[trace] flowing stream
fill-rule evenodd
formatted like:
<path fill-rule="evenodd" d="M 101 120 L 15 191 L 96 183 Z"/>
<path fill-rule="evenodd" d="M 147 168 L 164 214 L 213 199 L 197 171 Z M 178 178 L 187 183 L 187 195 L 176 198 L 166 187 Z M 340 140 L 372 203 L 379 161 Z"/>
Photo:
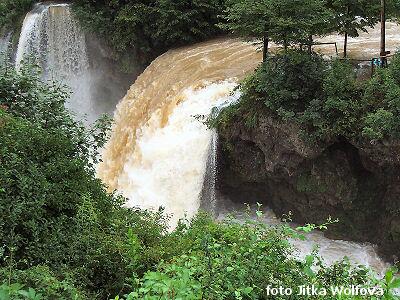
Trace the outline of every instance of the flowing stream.
<path fill-rule="evenodd" d="M 198 120 L 211 113 L 213 107 L 220 107 L 236 101 L 240 95 L 234 90 L 238 82 L 255 69 L 261 60 L 261 55 L 254 45 L 235 39 L 221 38 L 191 46 L 169 51 L 155 60 L 136 81 L 118 106 L 114 116 L 115 122 L 111 138 L 103 151 L 103 162 L 98 165 L 98 176 L 113 190 L 117 190 L 129 199 L 127 205 L 150 209 L 164 208 L 171 217 L 171 224 L 173 228 L 181 217 L 193 217 L 201 206 L 209 210 L 221 218 L 234 209 L 234 204 L 227 199 L 219 199 L 216 192 L 218 136 Z M 20 69 L 25 61 L 33 57 L 42 67 L 44 79 L 61 81 L 72 88 L 73 94 L 66 105 L 81 118 L 86 114 L 89 122 L 95 119 L 89 58 L 84 34 L 72 15 L 68 4 L 40 3 L 25 18 L 20 36 L 16 58 L 16 68 Z M 328 263 L 347 255 L 355 262 L 369 265 L 381 272 L 386 266 L 378 257 L 373 246 L 342 241 L 334 241 L 326 238 L 320 233 L 310 235 L 307 242 L 295 242 L 300 256 L 309 253 L 314 244 L 319 244 L 321 253 Z M 368 34 L 362 34 L 361 39 L 350 39 L 348 48 L 352 55 L 361 58 L 376 56 L 379 51 L 379 28 L 375 28 Z M 388 49 L 394 52 L 396 42 L 400 40 L 399 27 L 388 23 Z M 275 224 L 280 223 L 269 210 L 264 217 L 265 222 Z M 318 47 L 324 54 L 332 56 L 335 52 L 332 45 Z M 327 36 L 322 41 L 338 41 L 338 36 Z M 223 201 L 225 205 L 215 205 Z M 219 211 L 216 207 L 226 207 Z"/>
<path fill-rule="evenodd" d="M 216 184 L 217 164 L 216 150 L 218 141 L 216 134 L 206 128 L 195 116 L 209 114 L 213 108 L 235 101 L 239 95 L 234 89 L 238 81 L 255 69 L 261 59 L 261 55 L 252 44 L 235 39 L 222 38 L 179 49 L 171 50 L 154 61 L 137 80 L 117 107 L 112 135 L 103 152 L 103 161 L 98 168 L 98 176 L 109 186 L 110 190 L 117 190 L 129 199 L 127 206 L 136 206 L 147 209 L 158 209 L 161 205 L 171 217 L 171 226 L 174 227 L 178 219 L 184 217 L 192 217 L 200 207 L 210 210 L 217 216 L 222 217 L 233 210 L 234 205 L 225 199 L 217 199 L 215 188 Z M 299 256 L 309 253 L 315 244 L 320 245 L 320 252 L 325 259 L 329 263 L 347 256 L 355 262 L 368 265 L 380 272 L 388 266 L 378 257 L 373 245 L 331 240 L 318 233 L 310 235 L 307 242 L 294 242 L 299 251 Z M 379 51 L 379 26 L 362 35 L 360 40 L 350 39 L 348 49 L 362 58 L 375 56 Z M 396 43 L 389 39 L 400 40 L 399 27 L 390 23 L 388 48 L 394 52 Z M 333 46 L 320 46 L 319 50 L 330 57 L 336 53 Z M 265 222 L 275 224 L 279 222 L 270 210 L 264 217 Z M 226 209 L 216 210 L 216 202 L 225 202 Z M 323 41 L 338 41 L 338 36 L 328 36 Z"/>

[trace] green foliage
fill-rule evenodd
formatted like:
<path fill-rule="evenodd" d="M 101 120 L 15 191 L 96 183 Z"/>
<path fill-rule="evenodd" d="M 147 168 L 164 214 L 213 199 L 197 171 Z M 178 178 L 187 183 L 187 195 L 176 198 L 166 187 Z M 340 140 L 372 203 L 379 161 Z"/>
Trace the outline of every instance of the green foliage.
<path fill-rule="evenodd" d="M 352 1 L 354 0 L 328 0 L 327 6 L 334 11 L 333 25 L 333 29 L 342 34 L 347 33 L 351 37 L 358 37 L 360 31 L 366 32 L 367 27 L 371 27 L 377 23 L 379 19 L 380 7 L 380 2 L 376 1 L 360 0 Z"/>
<path fill-rule="evenodd" d="M 352 67 L 349 63 L 337 60 L 331 62 L 330 66 L 322 75 L 321 95 L 310 101 L 301 118 L 301 122 L 309 127 L 309 137 L 314 140 L 333 140 L 340 136 L 351 138 L 357 134 L 361 124 L 359 120 L 361 113 L 361 88 L 356 80 L 356 75 Z"/>
<path fill-rule="evenodd" d="M 247 38 L 263 38 L 268 31 L 269 30 L 272 16 L 272 1 L 268 0 L 257 1 L 255 0 L 227 0 L 227 8 L 223 17 L 226 19 L 226 24 L 221 24 L 222 27 L 234 33 Z"/>
<path fill-rule="evenodd" d="M 331 17 L 325 6 L 324 7 L 325 2 L 321 0 L 286 0 L 284 1 L 273 1 L 273 17 L 271 23 L 271 32 L 272 40 L 284 46 L 302 44 L 300 43 L 307 44 L 310 36 L 317 35 L 321 35 L 329 32 L 329 28 L 327 25 Z"/>
<path fill-rule="evenodd" d="M 258 1 L 256 0 L 228 0 L 225 15 L 226 24 L 222 24 L 221 27 L 233 33 L 246 38 L 251 38 L 262 39 L 264 44 L 264 61 L 268 50 L 268 41 L 271 40 L 277 44 L 281 44 L 286 48 L 291 45 L 307 44 L 312 43 L 312 36 L 325 34 L 330 30 L 329 23 L 331 17 L 329 11 L 326 9 L 324 1 L 318 0 L 279 1 L 267 0 Z"/>
<path fill-rule="evenodd" d="M 355 267 L 346 259 L 329 266 L 325 264 L 316 251 L 300 260 L 291 255 L 294 250 L 288 241 L 289 238 L 298 238 L 303 236 L 302 232 L 309 232 L 316 229 L 325 229 L 330 224 L 338 220 L 329 220 L 321 225 L 308 224 L 295 230 L 287 226 L 271 227 L 257 220 L 248 220 L 241 224 L 231 217 L 221 222 L 216 222 L 206 215 L 200 214 L 189 224 L 178 229 L 180 242 L 191 246 L 178 252 L 168 260 L 160 262 L 156 270 L 147 272 L 142 278 L 134 275 L 132 287 L 133 291 L 122 298 L 116 296 L 115 299 L 287 299 L 287 296 L 268 296 L 268 287 L 275 286 L 283 286 L 292 289 L 297 292 L 299 285 L 313 285 L 319 289 L 325 288 L 329 290 L 331 286 L 346 286 L 356 285 L 364 287 L 380 286 L 388 299 L 399 299 L 392 295 L 393 290 L 398 284 L 398 279 L 394 277 L 382 280 L 376 279 L 369 270 L 361 266 Z M 308 299 L 338 299 L 338 296 L 334 296 L 329 293 L 323 296 L 312 296 Z M 372 299 L 368 296 L 361 297 L 339 298 L 341 299 Z M 290 299 L 304 299 L 305 296 L 293 294 Z M 389 271 L 388 276 L 395 274 L 395 271 Z M 260 218 L 263 214 L 258 210 L 257 214 Z"/>
<path fill-rule="evenodd" d="M 400 110 L 400 81 L 398 76 L 400 73 L 400 55 L 396 54 L 387 69 L 378 69 L 373 78 L 369 81 L 366 84 L 362 100 L 364 112 L 362 133 L 366 138 L 373 139 L 380 139 L 392 137 L 399 138 L 400 134 L 399 114 Z"/>
<path fill-rule="evenodd" d="M 304 112 L 312 101 L 321 98 L 322 94 L 323 80 L 323 74 L 328 70 L 328 65 L 319 55 L 315 54 L 309 55 L 303 51 L 295 50 L 290 50 L 286 52 L 281 52 L 273 57 L 269 57 L 267 61 L 258 67 L 254 74 L 251 75 L 239 86 L 242 93 L 239 103 L 225 109 L 215 118 L 208 120 L 209 125 L 220 128 L 224 124 L 229 124 L 235 117 L 239 117 L 247 124 L 251 124 L 255 125 L 257 121 L 253 122 L 250 120 L 257 120 L 260 115 L 272 114 L 274 117 L 289 121 L 300 122 Z"/>
<path fill-rule="evenodd" d="M 69 93 L 55 83 L 42 83 L 35 68 L 27 68 L 18 72 L 6 65 L 0 72 L 0 205 L 2 212 L 0 223 L 0 266 L 10 271 L 8 277 L 12 279 L 18 270 L 25 271 L 40 265 L 48 266 L 52 275 L 63 284 L 63 274 L 68 273 L 77 285 L 95 298 L 104 298 L 123 290 L 125 281 L 134 271 L 141 272 L 143 265 L 146 269 L 154 263 L 154 258 L 143 257 L 141 265 L 132 264 L 128 249 L 129 245 L 128 228 L 136 232 L 141 242 L 146 246 L 161 238 L 161 233 L 165 231 L 165 220 L 161 215 L 123 208 L 124 199 L 115 195 L 107 193 L 102 183 L 95 177 L 94 164 L 98 155 L 97 150 L 104 144 L 110 124 L 109 120 L 103 119 L 91 128 L 86 128 L 78 122 L 74 121 L 64 106 Z M 50 290 L 41 290 L 40 281 L 32 281 L 18 277 L 19 282 L 27 284 L 49 297 Z M 55 288 L 58 283 L 48 284 Z"/>
<path fill-rule="evenodd" d="M 347 36 L 354 37 L 358 37 L 360 31 L 367 32 L 367 28 L 375 25 L 378 23 L 380 14 L 380 1 L 358 0 L 328 0 L 327 5 L 333 12 L 333 17 L 331 21 L 332 30 L 337 32 L 346 36 L 344 47 L 344 57 L 347 57 Z"/>
<path fill-rule="evenodd" d="M 37 294 L 35 290 L 31 288 L 27 289 L 29 290 L 24 290 L 22 285 L 21 285 L 17 283 L 13 284 L 4 284 L 0 285 L 0 299 L 5 300 L 24 300 L 22 299 L 31 300 L 42 300 L 43 298 L 41 294 Z"/>
<path fill-rule="evenodd" d="M 140 61 L 146 64 L 150 63 L 152 59 L 170 48 L 203 40 L 221 32 L 217 25 L 219 21 L 218 17 L 224 10 L 224 1 L 220 0 L 168 0 L 126 1 L 104 0 L 100 1 L 86 0 L 75 0 L 73 6 L 76 15 L 84 27 L 100 34 L 115 51 L 115 58 L 123 61 L 128 51 L 131 58 L 133 49 Z"/>
<path fill-rule="evenodd" d="M 378 140 L 388 138 L 398 138 L 400 134 L 400 121 L 398 117 L 400 112 L 400 62 L 398 53 L 394 56 L 392 61 L 387 69 L 377 69 L 373 77 L 365 82 L 358 82 L 353 66 L 346 61 L 339 60 L 325 61 L 319 56 L 315 54 L 310 55 L 304 52 L 292 50 L 286 53 L 279 53 L 275 56 L 271 57 L 240 85 L 241 95 L 240 101 L 222 110 L 219 114 L 215 114 L 207 120 L 208 126 L 226 129 L 235 119 L 253 127 L 257 125 L 257 120 L 262 116 L 270 116 L 288 122 L 292 122 L 300 126 L 303 138 L 308 142 L 313 143 L 334 141 L 341 138 Z"/>
<path fill-rule="evenodd" d="M 267 63 L 260 66 L 255 76 L 256 80 L 253 82 L 254 86 L 250 88 L 255 91 L 256 99 L 253 101 L 262 101 L 268 109 L 277 112 L 279 117 L 290 119 L 305 110 L 308 103 L 319 97 L 322 89 L 321 87 L 323 83 L 321 74 L 326 70 L 326 64 L 322 57 L 316 54 L 309 55 L 301 51 L 292 50 L 287 53 L 280 54 L 270 59 Z M 263 96 L 268 94 L 268 98 Z"/>
<path fill-rule="evenodd" d="M 7 278 L 7 282 L 5 282 L 0 287 L 0 299 L 7 299 L 5 295 L 9 294 L 10 299 L 15 299 L 15 294 L 20 294 L 26 297 L 24 299 L 44 299 L 77 300 L 86 299 L 86 295 L 74 287 L 74 282 L 66 276 L 61 280 L 55 276 L 55 275 L 47 266 L 37 266 L 24 270 L 14 270 L 11 274 L 9 269 L 0 269 L 0 277 Z M 9 284 L 8 282 L 24 282 L 24 287 L 18 284 Z M 36 289 L 31 289 L 33 285 Z M 4 294 L 2 296 L 2 289 Z"/>
<path fill-rule="evenodd" d="M 17 29 L 18 24 L 22 24 L 23 17 L 31 8 L 33 4 L 38 1 L 32 0 L 2 0 L 0 3 L 0 34 L 3 29 L 10 30 Z"/>

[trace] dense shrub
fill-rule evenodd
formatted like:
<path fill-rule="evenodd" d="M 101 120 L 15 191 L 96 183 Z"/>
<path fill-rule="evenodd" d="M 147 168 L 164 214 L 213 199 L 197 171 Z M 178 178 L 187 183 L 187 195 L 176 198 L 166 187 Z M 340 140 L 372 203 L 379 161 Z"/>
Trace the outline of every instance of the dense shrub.
<path fill-rule="evenodd" d="M 271 227 L 259 221 L 248 221 L 241 223 L 233 219 L 228 219 L 222 222 L 216 222 L 206 215 L 200 214 L 191 223 L 180 230 L 180 241 L 191 246 L 168 261 L 160 263 L 156 271 L 149 271 L 142 278 L 134 277 L 133 281 L 132 292 L 123 298 L 126 299 L 282 299 L 373 299 L 369 296 L 342 297 L 331 295 L 331 286 L 347 286 L 356 285 L 362 287 L 371 287 L 378 286 L 382 288 L 381 293 L 386 293 L 387 299 L 398 299 L 390 295 L 391 288 L 387 289 L 388 284 L 393 287 L 399 285 L 400 282 L 394 282 L 393 276 L 388 278 L 387 282 L 377 280 L 372 273 L 362 266 L 354 267 L 346 259 L 327 267 L 316 253 L 307 256 L 304 260 L 300 260 L 293 255 L 295 251 L 288 241 L 289 238 L 301 238 L 299 232 L 287 226 Z M 327 289 L 327 295 L 297 295 L 298 287 L 302 285 L 314 285 L 317 290 Z M 291 288 L 294 293 L 290 296 L 268 294 L 269 287 L 280 287 Z"/>
<path fill-rule="evenodd" d="M 225 109 L 216 117 L 212 117 L 208 120 L 209 126 L 222 128 L 228 126 L 236 117 L 249 126 L 256 126 L 259 117 L 269 115 L 281 120 L 294 122 L 302 128 L 302 136 L 309 142 L 332 141 L 341 137 L 349 139 L 381 139 L 391 137 L 398 138 L 400 134 L 400 120 L 398 120 L 400 105 L 400 81 L 398 76 L 400 72 L 400 55 L 395 55 L 388 69 L 377 69 L 373 77 L 365 82 L 361 82 L 356 79 L 356 72 L 349 62 L 340 60 L 324 61 L 321 56 L 300 51 L 281 52 L 270 58 L 242 83 L 239 87 L 242 93 L 240 101 Z"/>
<path fill-rule="evenodd" d="M 364 136 L 373 139 L 379 139 L 391 137 L 398 138 L 400 137 L 400 81 L 399 77 L 400 73 L 400 56 L 398 53 L 391 62 L 387 69 L 378 69 L 373 78 L 366 84 L 364 94 L 362 100 L 365 112 L 363 116 L 363 125 L 362 132 Z"/>
<path fill-rule="evenodd" d="M 24 270 L 0 269 L 0 278 L 3 277 L 7 278 L 8 282 L 23 282 L 25 285 L 17 284 L 6 284 L 0 285 L 0 299 L 7 299 L 5 294 L 11 294 L 11 299 L 18 299 L 18 295 L 22 299 L 36 299 L 34 300 L 45 299 L 76 300 L 87 299 L 88 295 L 74 287 L 74 283 L 68 274 L 64 274 L 63 279 L 61 280 L 55 276 L 55 275 L 47 266 L 37 266 Z M 33 291 L 32 287 L 36 287 Z"/>
<path fill-rule="evenodd" d="M 2 0 L 0 3 L 0 35 L 3 29 L 12 30 L 16 29 L 17 24 L 22 24 L 22 20 L 24 16 L 31 8 L 34 3 L 39 1 L 31 0 Z"/>
<path fill-rule="evenodd" d="M 224 9 L 224 0 L 181 0 L 177 1 L 173 0 L 121 1 L 104 0 L 100 1 L 88 0 L 76 0 L 73 7 L 76 15 L 84 27 L 97 33 L 115 50 L 116 59 L 128 65 L 134 50 L 140 60 L 146 64 L 159 55 L 170 48 L 195 42 L 214 36 L 220 32 L 218 25 L 220 16 Z"/>
<path fill-rule="evenodd" d="M 161 214 L 154 214 L 122 207 L 124 201 L 121 197 L 108 193 L 99 179 L 95 178 L 94 164 L 98 156 L 97 149 L 102 146 L 106 138 L 107 122 L 99 122 L 92 128 L 87 128 L 73 119 L 63 105 L 70 94 L 55 83 L 42 83 L 35 68 L 27 68 L 17 72 L 10 66 L 0 69 L 0 205 L 2 212 L 0 222 L 0 266 L 12 270 L 27 270 L 43 264 L 58 278 L 67 272 L 85 291 L 101 299 L 123 290 L 125 281 L 134 271 L 140 273 L 144 266 L 146 270 L 158 262 L 159 257 L 145 260 L 144 256 L 139 264 L 133 264 L 129 252 L 129 240 L 128 229 L 135 233 L 143 245 L 150 245 L 161 238 L 166 222 Z"/>

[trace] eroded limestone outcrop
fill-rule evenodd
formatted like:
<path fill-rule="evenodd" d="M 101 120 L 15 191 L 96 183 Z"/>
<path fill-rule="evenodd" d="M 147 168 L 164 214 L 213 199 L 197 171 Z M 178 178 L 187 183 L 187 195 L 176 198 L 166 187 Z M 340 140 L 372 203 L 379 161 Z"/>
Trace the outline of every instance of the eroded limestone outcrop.
<path fill-rule="evenodd" d="M 246 128 L 241 120 L 237 120 L 226 129 L 220 131 L 220 169 L 218 182 L 220 192 L 239 202 L 260 202 L 271 207 L 279 215 L 286 214 L 291 210 L 294 221 L 302 223 L 308 222 L 317 223 L 324 222 L 328 216 L 340 219 L 339 223 L 331 226 L 327 233 L 328 237 L 361 241 L 367 241 L 378 244 L 382 253 L 390 259 L 400 256 L 400 142 L 393 140 L 372 144 L 368 141 L 350 141 L 343 138 L 326 143 L 312 146 L 302 140 L 299 128 L 295 125 L 277 120 L 267 115 L 258 120 L 258 125 L 253 128 Z"/>

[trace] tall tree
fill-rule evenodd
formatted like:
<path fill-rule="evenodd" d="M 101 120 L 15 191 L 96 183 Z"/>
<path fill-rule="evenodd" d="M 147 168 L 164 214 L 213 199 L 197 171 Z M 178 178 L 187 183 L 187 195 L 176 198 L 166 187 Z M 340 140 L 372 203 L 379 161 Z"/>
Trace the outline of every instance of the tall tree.
<path fill-rule="evenodd" d="M 347 57 L 347 53 L 348 37 L 358 37 L 360 31 L 367 32 L 367 28 L 375 25 L 379 21 L 380 15 L 379 16 L 380 8 L 380 1 L 362 0 L 328 0 L 327 4 L 328 8 L 332 10 L 334 16 L 332 19 L 332 29 L 338 32 L 339 34 L 344 35 L 344 45 L 343 52 L 344 57 Z"/>
<path fill-rule="evenodd" d="M 291 45 L 308 44 L 310 52 L 313 41 L 313 36 L 326 34 L 330 29 L 328 25 L 331 18 L 330 12 L 326 8 L 324 0 L 281 0 L 279 1 L 273 1 L 272 11 L 273 17 L 272 19 L 273 27 L 271 35 L 272 35 L 274 42 L 281 44 L 286 48 Z"/>
<path fill-rule="evenodd" d="M 228 0 L 226 14 L 225 18 L 227 22 L 222 26 L 234 33 L 246 38 L 255 38 L 263 41 L 263 57 L 265 62 L 268 52 L 268 45 L 270 40 L 281 45 L 286 49 L 291 45 L 308 44 L 310 51 L 313 38 L 313 35 L 319 35 L 327 32 L 330 16 L 323 0 L 282 0 L 278 1 L 270 0 Z"/>
<path fill-rule="evenodd" d="M 250 39 L 254 38 L 262 40 L 263 44 L 263 61 L 266 61 L 268 53 L 268 47 L 270 38 L 269 33 L 271 29 L 272 13 L 271 14 L 273 1 L 269 0 L 227 0 L 227 8 L 225 12 L 226 24 L 223 24 L 222 27 L 240 36 Z"/>

